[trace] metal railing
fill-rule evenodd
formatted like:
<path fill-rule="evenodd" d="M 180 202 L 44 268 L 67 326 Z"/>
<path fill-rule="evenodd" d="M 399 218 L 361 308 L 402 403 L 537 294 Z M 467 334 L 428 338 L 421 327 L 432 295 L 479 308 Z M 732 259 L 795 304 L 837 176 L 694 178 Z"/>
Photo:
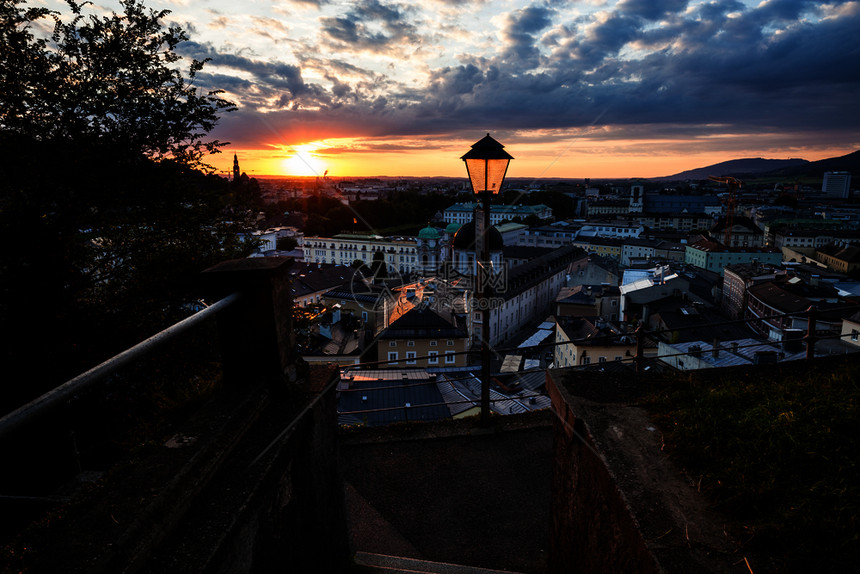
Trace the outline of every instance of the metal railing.
<path fill-rule="evenodd" d="M 70 380 L 48 392 L 7 414 L 0 419 L 0 440 L 5 439 L 26 425 L 31 424 L 70 402 L 121 369 L 174 341 L 177 337 L 187 334 L 190 330 L 207 321 L 213 320 L 220 312 L 236 303 L 240 298 L 240 293 L 234 293 L 187 318 L 171 326 Z"/>
<path fill-rule="evenodd" d="M 239 293 L 234 293 L 156 334 L 21 406 L 0 418 L 0 452 L 15 472 L 0 474 L 0 498 L 5 508 L 11 501 L 17 504 L 30 495 L 34 501 L 44 500 L 86 470 L 94 470 L 98 474 L 124 458 L 136 447 L 160 436 L 175 423 L 187 417 L 223 378 L 223 357 L 215 340 L 215 320 L 242 298 Z"/>

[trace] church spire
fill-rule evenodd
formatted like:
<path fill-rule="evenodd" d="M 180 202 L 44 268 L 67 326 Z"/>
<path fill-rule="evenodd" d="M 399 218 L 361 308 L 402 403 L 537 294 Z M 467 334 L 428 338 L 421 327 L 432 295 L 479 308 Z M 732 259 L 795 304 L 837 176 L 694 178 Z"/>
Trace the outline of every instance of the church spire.
<path fill-rule="evenodd" d="M 236 153 L 234 153 L 233 168 L 233 179 L 234 181 L 238 181 L 240 177 L 240 170 L 239 165 L 238 158 Z"/>

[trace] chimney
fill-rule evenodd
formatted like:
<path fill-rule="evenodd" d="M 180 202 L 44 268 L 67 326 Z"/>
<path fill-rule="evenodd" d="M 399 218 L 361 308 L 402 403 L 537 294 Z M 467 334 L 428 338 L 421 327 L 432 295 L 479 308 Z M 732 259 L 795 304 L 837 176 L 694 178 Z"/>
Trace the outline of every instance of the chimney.
<path fill-rule="evenodd" d="M 718 338 L 715 338 L 713 344 L 712 352 L 712 356 L 714 359 L 718 359 L 719 357 L 720 346 L 720 342 Z"/>

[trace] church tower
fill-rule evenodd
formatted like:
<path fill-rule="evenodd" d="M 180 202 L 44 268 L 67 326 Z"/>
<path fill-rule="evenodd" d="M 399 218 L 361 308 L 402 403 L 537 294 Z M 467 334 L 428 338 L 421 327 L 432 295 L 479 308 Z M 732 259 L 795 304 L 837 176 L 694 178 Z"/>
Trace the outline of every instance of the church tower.
<path fill-rule="evenodd" d="M 644 209 L 644 185 L 632 185 L 631 189 L 628 213 L 642 213 Z"/>
<path fill-rule="evenodd" d="M 239 181 L 240 177 L 240 171 L 238 159 L 236 154 L 234 152 L 233 169 L 233 181 Z"/>

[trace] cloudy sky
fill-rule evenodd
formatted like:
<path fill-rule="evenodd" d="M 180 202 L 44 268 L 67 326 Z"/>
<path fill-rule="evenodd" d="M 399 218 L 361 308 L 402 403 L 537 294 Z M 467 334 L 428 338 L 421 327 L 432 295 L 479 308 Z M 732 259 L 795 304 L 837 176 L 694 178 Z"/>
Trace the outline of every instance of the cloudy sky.
<path fill-rule="evenodd" d="M 741 157 L 820 159 L 860 150 L 860 1 L 620 0 L 557 1 L 483 0 L 148 0 L 147 6 L 173 11 L 168 18 L 186 28 L 191 40 L 180 47 L 184 56 L 212 59 L 198 78 L 200 86 L 224 89 L 240 109 L 224 117 L 213 135 L 232 144 L 210 163 L 228 170 L 235 151 L 248 175 L 328 173 L 332 175 L 466 175 L 459 157 L 489 131 L 514 157 L 508 176 L 539 177 L 652 177 Z M 115 0 L 94 0 L 97 6 L 117 9 Z"/>

